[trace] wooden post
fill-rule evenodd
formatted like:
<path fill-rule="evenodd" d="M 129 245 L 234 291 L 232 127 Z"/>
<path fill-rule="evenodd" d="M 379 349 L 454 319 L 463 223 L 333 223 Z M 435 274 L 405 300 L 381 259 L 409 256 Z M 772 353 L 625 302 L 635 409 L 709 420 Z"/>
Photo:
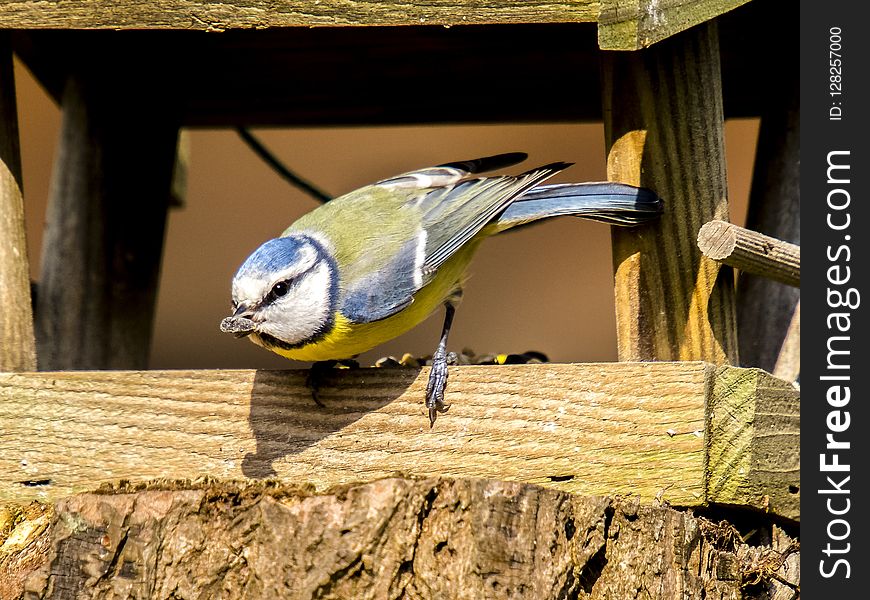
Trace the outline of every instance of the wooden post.
<path fill-rule="evenodd" d="M 665 214 L 657 223 L 631 229 L 612 228 L 619 360 L 704 360 L 719 364 L 736 363 L 737 355 L 733 271 L 702 256 L 695 242 L 701 226 L 711 219 L 728 219 L 723 137 L 723 114 L 718 41 L 715 22 L 685 31 L 646 50 L 628 53 L 605 53 L 603 96 L 609 179 L 651 187 L 665 200 Z"/>
<path fill-rule="evenodd" d="M 36 358 L 30 290 L 30 278 L 25 235 L 21 169 L 15 86 L 13 72 L 12 55 L 7 32 L 0 32 L 0 371 L 19 371 L 36 370 Z"/>
<path fill-rule="evenodd" d="M 70 75 L 63 94 L 63 124 L 54 171 L 43 248 L 43 260 L 37 308 L 37 337 L 41 370 L 147 368 L 158 277 L 178 129 L 177 122 L 166 111 L 155 80 L 135 71 L 127 82 L 122 75 L 92 73 Z"/>
<path fill-rule="evenodd" d="M 773 95 L 763 112 L 760 129 L 746 227 L 793 244 L 800 244 L 800 112 L 798 82 L 800 74 L 792 73 L 790 78 L 784 74 L 782 85 L 772 86 Z M 773 371 L 797 304 L 800 298 L 800 290 L 751 274 L 741 274 L 738 280 L 738 329 L 741 363 Z"/>

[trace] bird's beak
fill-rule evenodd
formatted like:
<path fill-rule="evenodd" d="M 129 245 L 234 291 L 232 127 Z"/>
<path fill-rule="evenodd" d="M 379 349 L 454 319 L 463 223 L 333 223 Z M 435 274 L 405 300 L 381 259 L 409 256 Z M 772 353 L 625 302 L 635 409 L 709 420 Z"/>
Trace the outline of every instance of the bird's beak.
<path fill-rule="evenodd" d="M 224 318 L 220 324 L 220 330 L 225 333 L 231 333 L 239 338 L 247 336 L 254 332 L 256 328 L 256 323 L 249 317 L 251 316 L 246 305 L 243 304 L 238 306 L 232 316 Z"/>

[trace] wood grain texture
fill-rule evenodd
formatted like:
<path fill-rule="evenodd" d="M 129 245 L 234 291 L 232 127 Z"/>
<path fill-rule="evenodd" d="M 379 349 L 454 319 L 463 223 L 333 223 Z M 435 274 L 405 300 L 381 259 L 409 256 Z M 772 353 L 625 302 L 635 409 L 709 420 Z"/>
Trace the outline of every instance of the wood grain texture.
<path fill-rule="evenodd" d="M 714 18 L 748 2 L 748 0 L 601 0 L 599 19 L 599 47 L 605 50 L 634 50 L 644 48 L 675 34 Z"/>
<path fill-rule="evenodd" d="M 42 536 L 50 546 L 41 568 L 22 583 L 30 598 L 49 599 L 86 597 L 94 599 L 159 598 L 304 598 L 378 600 L 385 598 L 493 599 L 504 598 L 537 600 L 575 598 L 595 600 L 635 598 L 638 590 L 653 590 L 655 598 L 780 599 L 779 588 L 799 585 L 798 553 L 795 541 L 774 527 L 774 545 L 744 544 L 735 528 L 668 507 L 643 505 L 635 499 L 580 497 L 533 485 L 475 479 L 411 479 L 394 477 L 319 493 L 284 485 L 246 485 L 212 482 L 197 485 L 164 483 L 143 489 L 121 488 L 110 493 L 81 495 L 58 501 L 50 527 Z M 754 587 L 764 595 L 744 594 L 742 587 L 758 575 Z"/>
<path fill-rule="evenodd" d="M 723 117 L 717 36 L 715 26 L 707 24 L 682 33 L 641 53 L 606 53 L 604 59 L 604 106 L 609 179 L 653 188 L 664 200 L 664 216 L 655 223 L 637 228 L 612 228 L 619 360 L 704 360 L 719 364 L 737 362 L 735 303 L 732 270 L 702 256 L 695 243 L 700 226 L 714 218 L 727 218 L 728 210 L 723 141 Z"/>
<path fill-rule="evenodd" d="M 184 478 L 206 476 L 233 479 L 277 478 L 324 488 L 339 484 L 382 477 L 398 472 L 419 476 L 483 477 L 534 483 L 573 493 L 598 495 L 635 494 L 646 501 L 657 498 L 682 506 L 702 506 L 708 502 L 708 465 L 717 464 L 716 481 L 743 478 L 728 472 L 730 461 L 709 454 L 742 456 L 753 435 L 769 433 L 750 423 L 735 422 L 717 429 L 715 444 L 710 441 L 708 406 L 719 403 L 717 393 L 752 417 L 769 403 L 768 392 L 787 410 L 797 414 L 797 393 L 783 396 L 775 386 L 728 384 L 729 378 L 759 380 L 755 370 L 727 368 L 718 373 L 708 363 L 605 363 L 453 367 L 450 376 L 450 410 L 430 431 L 422 400 L 429 369 L 370 369 L 335 372 L 321 390 L 326 409 L 315 406 L 304 383 L 307 371 L 211 371 L 75 372 L 0 374 L 0 417 L 5 435 L 0 439 L 0 500 L 53 499 L 118 479 Z M 799 515 L 798 505 L 778 503 L 771 508 L 778 514 Z M 753 474 L 753 494 L 764 487 L 763 476 Z M 793 459 L 786 453 L 781 471 L 786 472 Z M 731 432 L 741 430 L 745 434 L 736 442 Z"/>
<path fill-rule="evenodd" d="M 720 220 L 713 220 L 702 227 L 698 234 L 697 241 L 699 248 L 706 257 L 722 262 L 741 271 L 769 278 L 796 287 L 800 287 L 800 247 L 754 231 Z"/>
<path fill-rule="evenodd" d="M 33 29 L 172 29 L 215 31 L 244 28 L 256 28 L 366 25 L 447 25 L 509 23 L 594 22 L 598 16 L 598 0 L 493 0 L 416 0 L 412 2 L 349 0 L 233 0 L 223 2 L 211 2 L 204 0 L 129 0 L 122 2 L 95 2 L 87 0 L 70 0 L 47 3 L 36 0 L 5 1 L 0 10 L 0 28 Z"/>
<path fill-rule="evenodd" d="M 708 497 L 711 502 L 752 507 L 800 520 L 800 428 L 799 391 L 789 382 L 778 379 L 758 369 L 740 369 L 720 368 L 714 383 L 713 400 L 710 407 L 710 472 Z M 764 397 L 763 401 L 747 401 L 747 399 Z"/>
<path fill-rule="evenodd" d="M 13 74 L 12 52 L 7 33 L 0 31 L 0 371 L 31 371 L 36 369 L 36 359 L 30 288 L 30 275 L 25 234 L 24 211 L 15 84 Z"/>
<path fill-rule="evenodd" d="M 120 73 L 107 80 L 92 72 L 73 74 L 67 81 L 63 97 L 62 129 L 55 162 L 43 244 L 43 257 L 37 302 L 36 329 L 40 370 L 73 369 L 147 368 L 158 277 L 177 137 L 177 124 L 165 103 L 167 91 L 148 84 L 153 74 L 130 64 L 131 75 Z"/>
<path fill-rule="evenodd" d="M 562 490 L 590 494 L 636 494 L 648 500 L 660 495 L 675 504 L 694 505 L 704 502 L 704 404 L 711 367 L 703 363 L 669 364 L 610 364 L 458 367 L 451 369 L 448 396 L 453 408 L 430 431 L 422 402 L 428 369 L 374 369 L 336 372 L 320 392 L 327 409 L 317 408 L 304 384 L 307 371 L 68 372 L 0 375 L 0 408 L 4 433 L 0 442 L 0 499 L 55 498 L 117 478 L 181 478 L 205 475 L 229 479 L 280 477 L 283 481 L 308 482 L 320 489 L 336 484 L 382 477 L 398 471 L 416 475 L 475 476 L 536 483 Z M 51 484 L 31 487 L 16 482 L 45 480 Z"/>

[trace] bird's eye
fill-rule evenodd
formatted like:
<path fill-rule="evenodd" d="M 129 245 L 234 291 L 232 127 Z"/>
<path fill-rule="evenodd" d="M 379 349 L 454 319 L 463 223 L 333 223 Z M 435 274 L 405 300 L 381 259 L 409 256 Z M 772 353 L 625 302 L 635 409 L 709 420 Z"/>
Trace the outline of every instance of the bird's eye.
<path fill-rule="evenodd" d="M 285 295 L 288 291 L 288 285 L 286 281 L 280 281 L 273 286 L 271 290 L 271 295 L 274 297 L 280 297 Z"/>

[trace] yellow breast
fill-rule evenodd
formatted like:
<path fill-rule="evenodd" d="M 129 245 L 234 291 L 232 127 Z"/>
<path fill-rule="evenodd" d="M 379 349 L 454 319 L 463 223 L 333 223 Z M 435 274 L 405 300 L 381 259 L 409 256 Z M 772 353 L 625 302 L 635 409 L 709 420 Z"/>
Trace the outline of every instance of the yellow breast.
<path fill-rule="evenodd" d="M 476 238 L 461 249 L 440 267 L 433 280 L 417 292 L 412 303 L 399 312 L 387 318 L 375 322 L 359 324 L 353 323 L 339 313 L 336 317 L 335 327 L 325 336 L 317 342 L 291 350 L 276 348 L 269 349 L 289 359 L 303 361 L 320 361 L 350 358 L 371 349 L 408 331 L 423 321 L 461 286 L 466 268 L 481 240 Z"/>

